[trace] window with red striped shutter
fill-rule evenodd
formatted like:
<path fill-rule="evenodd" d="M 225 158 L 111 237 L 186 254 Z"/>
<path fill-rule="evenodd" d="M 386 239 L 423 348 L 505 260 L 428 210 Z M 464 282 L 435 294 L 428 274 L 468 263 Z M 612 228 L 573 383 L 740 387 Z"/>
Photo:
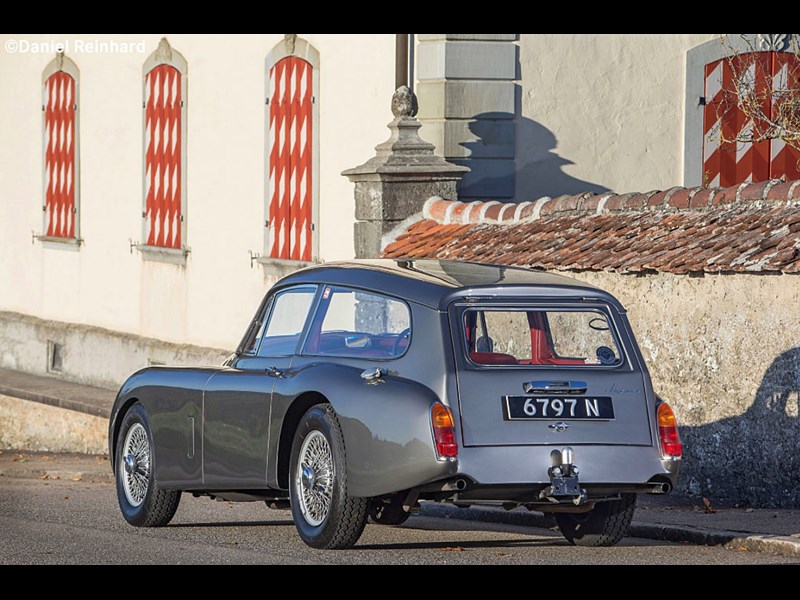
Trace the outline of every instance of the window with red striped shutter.
<path fill-rule="evenodd" d="M 787 145 L 780 139 L 767 139 L 756 142 L 722 142 L 720 138 L 733 139 L 741 132 L 750 129 L 758 130 L 765 128 L 765 124 L 754 122 L 748 118 L 738 105 L 733 83 L 735 73 L 746 73 L 746 77 L 755 84 L 758 95 L 764 99 L 762 109 L 768 115 L 778 108 L 771 99 L 771 94 L 774 90 L 799 87 L 800 59 L 790 52 L 765 51 L 761 52 L 749 52 L 716 60 L 705 65 L 704 79 L 705 85 L 703 116 L 703 184 L 711 187 L 736 185 L 745 182 L 758 182 L 774 179 L 784 178 L 788 180 L 800 178 L 800 151 Z"/>
<path fill-rule="evenodd" d="M 73 62 L 61 54 L 45 68 L 43 75 L 44 161 L 44 215 L 43 234 L 38 238 L 54 241 L 79 241 L 79 219 L 78 118 L 78 68 Z"/>
<path fill-rule="evenodd" d="M 267 227 L 266 254 L 269 258 L 302 261 L 314 261 L 314 209 L 316 186 L 314 150 L 317 132 L 315 125 L 315 65 L 311 63 L 317 55 L 315 50 L 301 39 L 294 42 L 298 53 L 280 57 L 271 64 L 268 56 L 267 162 L 268 167 L 266 223 Z M 276 58 L 274 50 L 271 57 Z"/>
<path fill-rule="evenodd" d="M 186 113 L 187 63 L 181 54 L 169 46 L 167 40 L 163 37 L 158 48 L 145 62 L 143 69 L 143 92 L 144 126 L 143 147 L 144 156 L 143 193 L 143 241 L 138 247 L 146 253 L 150 250 L 171 251 L 184 254 L 188 251 L 186 247 Z"/>

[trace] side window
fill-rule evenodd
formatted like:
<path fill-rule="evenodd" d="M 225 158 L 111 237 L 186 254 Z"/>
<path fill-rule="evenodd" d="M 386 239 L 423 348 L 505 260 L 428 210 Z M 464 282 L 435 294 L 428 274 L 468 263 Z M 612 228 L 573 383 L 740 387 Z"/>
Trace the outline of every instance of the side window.
<path fill-rule="evenodd" d="M 316 286 L 304 286 L 279 292 L 270 304 L 270 311 L 263 327 L 256 340 L 259 356 L 284 356 L 293 354 L 296 350 L 316 292 Z"/>
<path fill-rule="evenodd" d="M 326 287 L 323 292 L 317 316 L 309 334 L 309 339 L 304 350 L 307 354 L 384 359 L 396 358 L 404 354 L 409 344 L 411 336 L 411 321 L 409 307 L 402 301 L 377 294 L 342 288 Z"/>

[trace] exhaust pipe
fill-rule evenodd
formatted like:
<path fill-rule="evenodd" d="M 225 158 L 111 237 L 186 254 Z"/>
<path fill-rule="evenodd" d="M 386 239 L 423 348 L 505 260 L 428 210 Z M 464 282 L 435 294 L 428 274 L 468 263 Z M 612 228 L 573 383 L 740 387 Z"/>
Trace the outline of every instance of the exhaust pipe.
<path fill-rule="evenodd" d="M 658 481 L 648 484 L 651 486 L 649 493 L 654 494 L 667 494 L 671 492 L 673 488 L 672 482 L 667 481 Z"/>

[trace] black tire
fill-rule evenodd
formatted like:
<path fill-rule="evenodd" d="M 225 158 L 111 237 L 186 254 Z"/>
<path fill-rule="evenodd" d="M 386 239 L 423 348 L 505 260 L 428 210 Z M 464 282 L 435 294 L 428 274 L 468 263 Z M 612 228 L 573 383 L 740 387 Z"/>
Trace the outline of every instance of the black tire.
<path fill-rule="evenodd" d="M 392 526 L 397 526 L 403 524 L 408 520 L 410 513 L 404 510 L 402 504 L 403 497 L 395 496 L 388 501 L 377 498 L 371 500 L 369 508 L 369 521 L 374 524 Z"/>
<path fill-rule="evenodd" d="M 627 532 L 635 512 L 636 494 L 626 493 L 618 500 L 605 501 L 597 504 L 589 511 L 585 513 L 555 513 L 556 522 L 563 536 L 573 545 L 591 547 L 606 547 L 615 545 L 622 539 Z"/>
<path fill-rule="evenodd" d="M 168 524 L 178 508 L 181 492 L 161 490 L 155 477 L 155 457 L 153 439 L 146 412 L 143 406 L 137 403 L 130 408 L 122 420 L 116 444 L 115 469 L 116 488 L 119 505 L 124 518 L 131 525 L 142 527 L 159 527 Z M 125 457 L 128 453 L 133 458 L 127 468 Z M 129 452 L 133 447 L 138 447 L 142 452 Z"/>
<path fill-rule="evenodd" d="M 300 537 L 309 546 L 319 549 L 341 549 L 353 547 L 364 530 L 368 516 L 369 499 L 349 496 L 347 492 L 347 477 L 345 448 L 343 434 L 334 410 L 329 404 L 319 404 L 310 408 L 302 418 L 294 435 L 290 460 L 290 499 L 292 515 Z M 301 452 L 308 460 L 304 468 L 301 462 Z M 312 460 L 319 455 L 320 461 Z M 315 448 L 320 451 L 316 455 Z"/>

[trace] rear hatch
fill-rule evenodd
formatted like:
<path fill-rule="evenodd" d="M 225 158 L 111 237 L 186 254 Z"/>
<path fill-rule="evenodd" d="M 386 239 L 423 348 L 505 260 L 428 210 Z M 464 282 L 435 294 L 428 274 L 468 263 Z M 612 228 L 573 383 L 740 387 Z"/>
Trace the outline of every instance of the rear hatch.
<path fill-rule="evenodd" d="M 580 303 L 551 305 L 543 304 L 452 304 L 449 313 L 456 357 L 460 416 L 464 446 L 555 445 L 572 444 L 633 445 L 652 446 L 644 377 L 632 355 L 632 343 L 610 306 L 599 302 L 590 306 Z"/>

